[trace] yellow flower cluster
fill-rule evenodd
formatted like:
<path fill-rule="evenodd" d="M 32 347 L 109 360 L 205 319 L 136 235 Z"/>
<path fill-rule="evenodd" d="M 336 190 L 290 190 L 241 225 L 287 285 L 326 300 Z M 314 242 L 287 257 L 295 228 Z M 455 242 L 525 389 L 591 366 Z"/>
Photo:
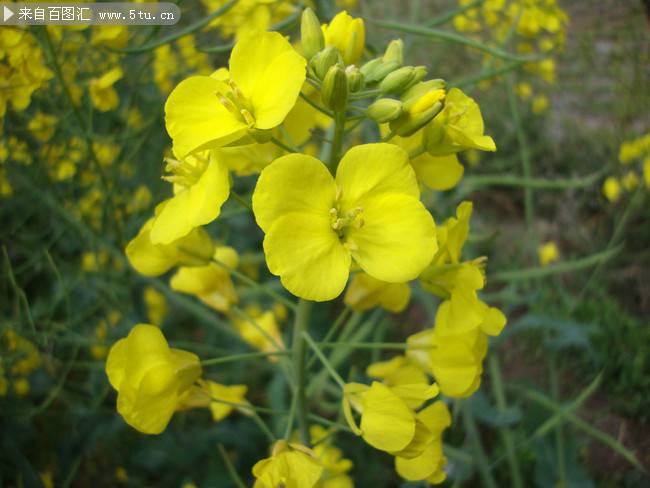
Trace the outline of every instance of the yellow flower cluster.
<path fill-rule="evenodd" d="M 650 190 L 650 132 L 635 139 L 621 143 L 618 157 L 621 168 L 625 168 L 621 176 L 608 176 L 603 183 L 602 191 L 605 196 L 610 202 L 614 202 L 618 201 L 623 191 L 631 192 L 638 187 L 641 179 L 646 188 Z M 627 169 L 636 163 L 638 168 Z"/>
<path fill-rule="evenodd" d="M 200 75 L 208 75 L 211 71 L 207 54 L 201 52 L 196 49 L 194 35 L 189 35 L 179 39 L 173 44 L 165 44 L 155 49 L 154 54 L 153 71 L 154 81 L 162 93 L 167 94 L 171 92 L 180 74 L 194 73 Z"/>
<path fill-rule="evenodd" d="M 23 337 L 13 330 L 7 330 L 2 336 L 2 344 L 7 352 L 2 354 L 5 358 L 0 364 L 0 397 L 7 395 L 10 386 L 15 394 L 19 396 L 25 396 L 29 394 L 30 389 L 30 385 L 28 377 L 41 366 L 42 360 L 39 350 L 34 343 Z M 5 371 L 4 367 L 8 367 L 8 371 Z"/>
<path fill-rule="evenodd" d="M 549 84 L 555 83 L 555 55 L 563 49 L 565 42 L 568 17 L 555 0 L 487 0 L 472 8 L 472 0 L 458 0 L 459 7 L 469 7 L 453 19 L 454 25 L 458 31 L 479 37 L 482 41 L 501 47 L 510 42 L 516 46 L 517 52 L 523 55 L 538 54 L 543 59 L 525 64 L 525 69 L 536 78 Z M 549 103 L 548 97 L 544 94 L 533 95 L 533 84 L 529 82 L 520 82 L 515 90 L 522 100 L 531 102 L 533 114 L 541 114 L 547 110 Z M 490 59 L 490 63 L 494 64 L 496 60 Z"/>

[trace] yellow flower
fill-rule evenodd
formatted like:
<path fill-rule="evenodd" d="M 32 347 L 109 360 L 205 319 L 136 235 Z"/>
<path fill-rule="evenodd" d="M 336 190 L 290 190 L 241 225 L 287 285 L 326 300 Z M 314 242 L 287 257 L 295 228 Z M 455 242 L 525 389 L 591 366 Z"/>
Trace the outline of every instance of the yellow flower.
<path fill-rule="evenodd" d="M 174 184 L 174 196 L 165 201 L 165 205 L 156 216 L 151 231 L 151 241 L 155 244 L 168 244 L 189 234 L 193 229 L 209 223 L 219 216 L 222 204 L 228 199 L 230 188 L 228 169 L 225 164 L 219 161 L 215 152 L 208 151 L 187 157 L 181 161 L 171 158 L 167 158 L 166 170 L 171 174 L 163 178 Z"/>
<path fill-rule="evenodd" d="M 212 414 L 213 420 L 216 422 L 222 420 L 228 416 L 237 407 L 229 404 L 242 404 L 246 403 L 245 396 L 248 389 L 246 385 L 233 385 L 231 386 L 223 385 L 207 380 L 202 386 L 205 391 L 210 395 L 210 399 L 209 408 Z"/>
<path fill-rule="evenodd" d="M 195 295 L 210 307 L 222 312 L 228 312 L 232 304 L 237 303 L 238 297 L 231 279 L 229 271 L 219 264 L 212 262 L 205 266 L 191 267 L 181 267 L 171 278 L 170 285 L 173 290 Z M 214 259 L 231 268 L 237 268 L 239 257 L 233 248 L 225 246 L 220 246 L 215 249 Z"/>
<path fill-rule="evenodd" d="M 442 431 L 451 425 L 451 417 L 447 406 L 441 401 L 437 401 L 417 413 L 417 419 L 421 425 L 425 426 L 430 435 L 423 449 L 414 457 L 395 456 L 395 465 L 397 473 L 403 478 L 411 481 L 426 480 L 433 484 L 441 483 L 446 477 L 443 469 L 446 464 L 446 459 L 442 451 Z"/>
<path fill-rule="evenodd" d="M 216 158 L 239 176 L 247 176 L 253 174 L 258 174 L 265 167 L 282 154 L 282 150 L 271 142 L 262 144 L 251 144 L 232 147 L 228 147 L 216 148 L 211 151 L 216 154 Z"/>
<path fill-rule="evenodd" d="M 548 97 L 545 95 L 539 95 L 534 98 L 532 104 L 532 110 L 534 114 L 538 115 L 544 113 L 548 109 L 549 103 Z"/>
<path fill-rule="evenodd" d="M 304 446 L 280 440 L 274 445 L 271 457 L 262 460 L 253 465 L 252 472 L 255 478 L 254 488 L 276 488 L 280 487 L 295 488 L 315 488 L 323 472 L 323 467 L 312 451 Z"/>
<path fill-rule="evenodd" d="M 391 132 L 404 137 L 410 137 L 427 124 L 438 115 L 442 108 L 445 97 L 444 82 L 441 80 L 427 80 L 429 81 L 420 82 L 410 88 L 401 96 L 402 106 L 402 113 L 395 119 L 390 121 L 389 125 Z M 451 153 L 441 155 L 446 155 Z"/>
<path fill-rule="evenodd" d="M 532 88 L 530 84 L 522 82 L 523 83 L 518 83 L 515 88 L 516 92 L 520 99 L 525 100 L 529 99 L 532 94 Z"/>
<path fill-rule="evenodd" d="M 54 133 L 57 121 L 57 117 L 39 112 L 37 114 L 30 118 L 27 127 L 38 140 L 43 143 L 48 141 Z"/>
<path fill-rule="evenodd" d="M 325 40 L 325 46 L 332 46 L 336 47 L 343 59 L 346 65 L 358 64 L 363 54 L 365 45 L 365 27 L 362 18 L 353 18 L 344 9 L 334 17 L 329 25 L 325 23 L 322 27 Z"/>
<path fill-rule="evenodd" d="M 41 356 L 36 345 L 27 339 L 19 335 L 14 330 L 7 330 L 4 334 L 4 339 L 9 350 L 15 353 L 16 360 L 12 365 L 10 370 L 13 375 L 27 375 L 39 368 L 41 364 Z"/>
<path fill-rule="evenodd" d="M 123 25 L 94 25 L 92 29 L 91 41 L 93 45 L 104 45 L 114 49 L 121 49 L 127 46 L 129 36 L 128 27 Z"/>
<path fill-rule="evenodd" d="M 496 146 L 492 138 L 484 134 L 484 124 L 480 109 L 477 103 L 457 88 L 452 88 L 447 94 L 444 108 L 425 128 L 425 141 L 428 152 L 435 156 L 443 156 L 469 149 L 476 149 L 484 151 L 496 151 Z"/>
<path fill-rule="evenodd" d="M 342 451 L 333 445 L 330 439 L 324 439 L 332 434 L 319 425 L 312 425 L 309 430 L 311 442 L 313 446 L 313 453 L 317 460 L 322 464 L 324 469 L 320 480 L 316 486 L 319 488 L 353 488 L 354 484 L 351 477 L 347 473 L 352 469 L 353 465 L 352 461 L 343 457 Z"/>
<path fill-rule="evenodd" d="M 30 386 L 29 381 L 25 378 L 19 378 L 14 381 L 13 385 L 14 391 L 18 396 L 24 397 L 28 395 L 30 390 Z"/>
<path fill-rule="evenodd" d="M 407 356 L 434 378 L 442 393 L 448 396 L 458 398 L 468 397 L 478 389 L 483 368 L 482 362 L 487 350 L 487 342 L 486 335 L 477 328 L 464 333 L 452 335 L 442 335 L 438 332 L 437 327 L 410 336 L 407 340 L 408 349 Z"/>
<path fill-rule="evenodd" d="M 154 221 L 152 217 L 143 226 L 139 232 L 129 243 L 126 248 L 126 254 L 130 263 L 136 271 L 146 276 L 157 276 L 163 274 L 173 267 L 179 264 L 190 266 L 200 266 L 208 263 L 214 253 L 214 244 L 205 230 L 199 227 L 191 231 L 188 235 L 168 244 L 152 244 L 150 234 Z"/>
<path fill-rule="evenodd" d="M 284 349 L 284 345 L 277 322 L 275 314 L 271 311 L 257 311 L 252 307 L 247 307 L 246 311 L 250 320 L 240 317 L 233 318 L 233 324 L 245 342 L 246 342 L 255 348 L 265 352 L 271 352 Z M 277 357 L 270 356 L 270 360 L 274 362 L 277 361 Z"/>
<path fill-rule="evenodd" d="M 141 432 L 148 434 L 159 434 L 165 429 L 178 405 L 180 398 L 200 376 L 201 369 L 198 357 L 193 353 L 169 348 L 166 340 L 159 328 L 149 324 L 138 324 L 131 331 L 127 337 L 118 341 L 111 347 L 106 363 L 106 370 L 110 383 L 118 391 L 117 410 L 127 423 Z"/>
<path fill-rule="evenodd" d="M 285 38 L 277 32 L 268 32 L 255 37 L 248 37 L 237 42 L 234 47 L 230 59 L 230 71 L 220 70 L 211 76 L 195 76 L 182 81 L 171 93 L 165 105 L 167 129 L 173 141 L 175 154 L 181 158 L 200 150 L 246 141 L 250 143 L 250 139 L 245 136 L 258 130 L 267 130 L 279 126 L 295 104 L 306 75 L 306 60 L 297 53 Z"/>
<path fill-rule="evenodd" d="M 406 153 L 397 146 L 389 144 L 367 144 L 354 147 L 343 156 L 334 180 L 324 164 L 312 157 L 300 154 L 293 154 L 279 158 L 261 172 L 253 196 L 253 209 L 257 223 L 265 233 L 264 250 L 269 270 L 280 277 L 283 284 L 291 293 L 306 299 L 321 301 L 333 299 L 343 291 L 348 278 L 352 258 L 369 276 L 391 283 L 405 282 L 415 278 L 431 260 L 437 248 L 434 221 L 420 201 L 417 182 Z"/>
<path fill-rule="evenodd" d="M 611 202 L 615 202 L 619 199 L 621 191 L 621 186 L 618 180 L 615 177 L 611 176 L 606 178 L 603 184 L 602 191 L 606 198 Z"/>
<path fill-rule="evenodd" d="M 152 286 L 148 286 L 144 288 L 143 299 L 146 309 L 147 317 L 150 323 L 157 326 L 161 326 L 168 311 L 167 302 L 164 294 L 160 292 Z"/>
<path fill-rule="evenodd" d="M 413 384 L 428 384 L 427 377 L 420 367 L 407 357 L 403 356 L 397 356 L 387 361 L 377 362 L 370 364 L 367 368 L 366 372 L 368 376 L 382 379 L 387 386 L 395 386 Z"/>
<path fill-rule="evenodd" d="M 103 112 L 109 111 L 115 109 L 119 103 L 119 96 L 113 85 L 124 76 L 120 67 L 115 67 L 98 78 L 92 78 L 89 82 L 89 92 L 92 103 L 94 107 Z"/>
<path fill-rule="evenodd" d="M 286 131 L 292 145 L 300 146 L 309 140 L 312 134 L 311 131 L 315 128 L 325 129 L 332 123 L 332 119 L 318 110 L 301 98 L 298 98 L 295 105 L 284 120 L 283 126 Z M 317 103 L 321 94 L 310 84 L 306 82 L 303 87 L 303 94 Z"/>
<path fill-rule="evenodd" d="M 633 190 L 638 187 L 639 181 L 638 175 L 633 171 L 628 171 L 625 175 L 621 180 L 622 185 L 625 189 L 625 190 L 629 192 Z"/>
<path fill-rule="evenodd" d="M 464 173 L 464 167 L 460 163 L 456 154 L 452 154 L 438 157 L 430 155 L 427 151 L 417 156 L 410 158 L 410 163 L 416 174 L 418 181 L 428 187 L 434 190 L 441 191 L 450 189 L 456 186 L 462 178 Z M 408 137 L 404 137 L 396 136 L 391 139 L 391 142 L 401 147 L 410 153 L 419 149 L 423 143 L 423 133 L 420 131 Z"/>
<path fill-rule="evenodd" d="M 644 159 L 643 164 L 643 176 L 646 188 L 650 189 L 650 156 L 649 156 Z"/>
<path fill-rule="evenodd" d="M 557 261 L 559 254 L 558 248 L 555 242 L 552 241 L 541 245 L 538 248 L 538 255 L 539 261 L 541 266 L 546 266 L 551 263 Z"/>
<path fill-rule="evenodd" d="M 411 293 L 411 289 L 407 283 L 388 283 L 376 279 L 363 272 L 356 273 L 348 287 L 344 298 L 344 302 L 356 311 L 364 311 L 379 306 L 391 312 L 396 313 L 401 312 L 408 304 Z"/>

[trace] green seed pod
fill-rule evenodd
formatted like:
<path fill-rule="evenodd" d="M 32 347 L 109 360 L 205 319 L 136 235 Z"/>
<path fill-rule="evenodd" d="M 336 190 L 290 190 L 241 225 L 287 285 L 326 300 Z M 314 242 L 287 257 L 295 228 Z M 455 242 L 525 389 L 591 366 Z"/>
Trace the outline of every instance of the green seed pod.
<path fill-rule="evenodd" d="M 398 100 L 387 98 L 383 98 L 377 100 L 369 106 L 366 113 L 372 119 L 379 123 L 385 123 L 397 119 L 402 113 L 402 103 Z"/>
<path fill-rule="evenodd" d="M 301 23 L 301 48 L 306 59 L 309 60 L 324 48 L 324 38 L 319 19 L 317 17 L 311 8 L 307 8 L 302 12 Z"/>
<path fill-rule="evenodd" d="M 329 46 L 316 54 L 310 61 L 309 65 L 314 74 L 319 80 L 323 80 L 329 69 L 336 64 L 342 64 L 341 56 L 336 48 L 332 46 Z"/>
<path fill-rule="evenodd" d="M 339 112 L 345 110 L 348 94 L 348 84 L 347 77 L 343 68 L 338 65 L 333 65 L 328 71 L 323 82 L 321 93 L 323 104 L 328 108 L 336 112 Z"/>
<path fill-rule="evenodd" d="M 400 38 L 395 40 L 391 41 L 387 47 L 383 57 L 383 61 L 386 62 L 394 61 L 399 63 L 400 67 L 403 63 L 403 55 L 404 43 Z"/>
<path fill-rule="evenodd" d="M 364 82 L 364 77 L 357 66 L 351 65 L 345 68 L 345 73 L 347 77 L 348 87 L 348 91 L 351 93 L 355 92 L 363 88 Z"/>

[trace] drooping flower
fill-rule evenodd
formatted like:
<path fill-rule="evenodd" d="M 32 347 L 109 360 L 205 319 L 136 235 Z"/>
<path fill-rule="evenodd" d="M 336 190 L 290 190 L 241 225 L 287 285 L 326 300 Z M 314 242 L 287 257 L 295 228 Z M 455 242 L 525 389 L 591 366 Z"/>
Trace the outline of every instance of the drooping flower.
<path fill-rule="evenodd" d="M 343 59 L 346 65 L 358 64 L 363 54 L 365 46 L 365 26 L 362 18 L 352 18 L 344 9 L 336 15 L 332 20 L 330 24 L 324 24 L 322 27 L 326 46 L 333 46 L 337 48 Z"/>
<path fill-rule="evenodd" d="M 410 298 L 411 292 L 409 285 L 405 283 L 389 283 L 378 280 L 362 272 L 355 274 L 346 291 L 344 302 L 356 311 L 364 311 L 378 306 L 394 313 L 401 312 L 408 304 Z"/>
<path fill-rule="evenodd" d="M 126 255 L 130 263 L 136 271 L 146 276 L 158 276 L 166 272 L 176 265 L 195 266 L 206 265 L 210 260 L 214 251 L 214 244 L 205 230 L 199 226 L 185 236 L 168 244 L 153 244 L 150 238 L 151 229 L 154 223 L 154 218 L 150 218 L 143 226 L 139 232 L 128 244 L 126 248 Z"/>
<path fill-rule="evenodd" d="M 445 156 L 469 149 L 476 149 L 484 151 L 496 151 L 496 146 L 492 138 L 484 134 L 484 123 L 478 104 L 471 98 L 466 95 L 458 88 L 452 88 L 446 95 L 444 107 L 425 128 L 425 142 L 428 152 L 435 156 Z"/>
<path fill-rule="evenodd" d="M 255 478 L 254 488 L 269 488 L 286 487 L 315 488 L 323 472 L 323 466 L 316 458 L 313 452 L 303 445 L 280 440 L 273 445 L 272 456 L 257 462 L 251 470 Z"/>
<path fill-rule="evenodd" d="M 245 309 L 247 317 L 237 316 L 232 319 L 233 325 L 244 341 L 263 352 L 272 352 L 281 350 L 285 348 L 280 331 L 276 314 L 272 311 L 263 311 L 250 306 Z M 276 357 L 270 356 L 269 361 L 277 361 Z"/>
<path fill-rule="evenodd" d="M 319 488 L 353 488 L 354 484 L 352 479 L 348 473 L 352 468 L 353 464 L 351 460 L 345 458 L 343 452 L 337 447 L 333 443 L 330 437 L 331 433 L 319 425 L 312 425 L 309 430 L 310 434 L 310 439 L 313 446 L 312 452 L 324 468 L 320 479 L 316 486 Z"/>
<path fill-rule="evenodd" d="M 306 60 L 297 53 L 285 38 L 277 32 L 269 32 L 239 40 L 235 45 L 231 54 L 229 72 L 221 69 L 211 76 L 195 76 L 182 81 L 171 93 L 165 105 L 165 117 L 167 130 L 173 141 L 174 153 L 181 158 L 200 150 L 234 144 L 251 143 L 252 139 L 246 136 L 260 130 L 267 130 L 279 126 L 295 104 L 306 76 Z"/>
<path fill-rule="evenodd" d="M 352 259 L 370 276 L 391 283 L 405 282 L 415 278 L 431 260 L 437 249 L 434 221 L 420 201 L 418 185 L 406 153 L 397 146 L 389 144 L 367 144 L 353 147 L 343 157 L 333 179 L 324 164 L 312 157 L 300 154 L 284 155 L 262 171 L 253 195 L 253 208 L 257 223 L 265 233 L 264 250 L 269 270 L 280 278 L 286 289 L 302 298 L 319 301 L 333 299 L 341 293 L 347 281 Z"/>
<path fill-rule="evenodd" d="M 174 290 L 194 295 L 209 306 L 221 312 L 228 312 L 232 304 L 237 303 L 238 297 L 228 270 L 218 263 L 210 262 L 206 266 L 180 267 L 170 280 L 170 287 Z M 239 260 L 238 254 L 233 248 L 225 246 L 218 246 L 214 253 L 214 259 L 230 268 L 236 268 Z"/>
<path fill-rule="evenodd" d="M 198 357 L 194 354 L 186 351 L 169 348 L 167 341 L 158 327 L 147 324 L 138 324 L 131 331 L 127 337 L 119 340 L 111 347 L 106 363 L 106 370 L 110 383 L 118 391 L 117 410 L 127 423 L 141 432 L 148 434 L 159 434 L 165 429 L 178 405 L 179 401 L 201 374 L 201 369 Z"/>

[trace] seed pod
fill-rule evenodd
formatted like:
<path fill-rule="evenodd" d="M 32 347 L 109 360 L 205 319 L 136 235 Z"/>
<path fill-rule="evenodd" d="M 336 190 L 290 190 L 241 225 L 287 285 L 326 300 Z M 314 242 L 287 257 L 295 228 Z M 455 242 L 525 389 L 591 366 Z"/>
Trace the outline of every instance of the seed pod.
<path fill-rule="evenodd" d="M 338 65 L 333 65 L 328 71 L 323 82 L 321 93 L 323 104 L 328 108 L 336 112 L 343 111 L 345 108 L 347 103 L 348 91 L 347 77 L 343 68 Z"/>

